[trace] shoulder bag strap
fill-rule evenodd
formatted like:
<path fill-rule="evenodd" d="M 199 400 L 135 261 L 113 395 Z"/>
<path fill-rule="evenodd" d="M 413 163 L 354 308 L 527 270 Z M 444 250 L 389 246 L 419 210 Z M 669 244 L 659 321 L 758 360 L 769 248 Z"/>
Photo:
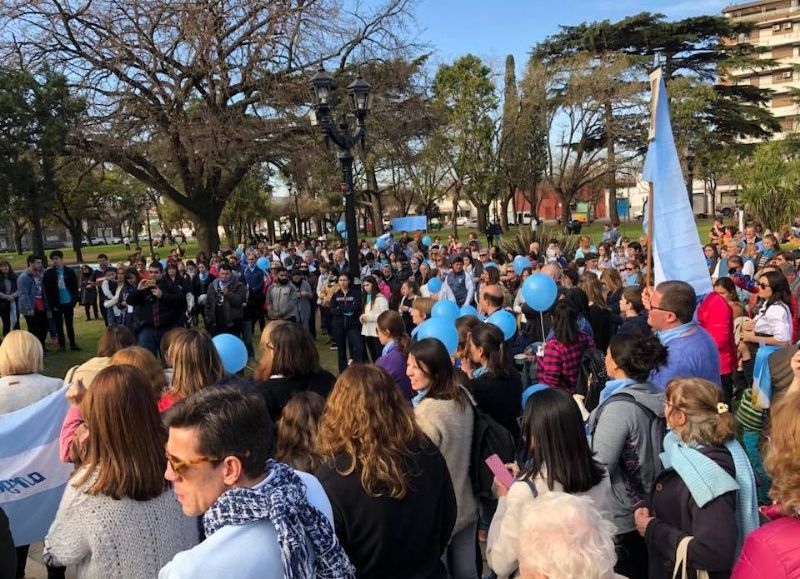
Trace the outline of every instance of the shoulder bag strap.
<path fill-rule="evenodd" d="M 675 565 L 673 571 L 672 579 L 678 578 L 681 567 L 680 579 L 687 579 L 688 575 L 688 548 L 689 544 L 693 538 L 692 536 L 686 536 L 680 541 L 676 550 L 676 556 Z M 705 570 L 696 570 L 696 575 L 697 579 L 709 579 L 709 573 Z"/>

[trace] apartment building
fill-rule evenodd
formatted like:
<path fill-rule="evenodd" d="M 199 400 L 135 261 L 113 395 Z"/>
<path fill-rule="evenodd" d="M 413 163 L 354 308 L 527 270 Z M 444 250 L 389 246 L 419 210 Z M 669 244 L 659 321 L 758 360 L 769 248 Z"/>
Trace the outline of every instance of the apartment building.
<path fill-rule="evenodd" d="M 768 106 L 780 123 L 783 132 L 800 132 L 800 108 L 790 93 L 791 89 L 800 89 L 800 70 L 794 70 L 800 63 L 800 0 L 764 0 L 729 6 L 723 10 L 723 16 L 734 20 L 752 23 L 756 26 L 749 35 L 743 34 L 734 42 L 745 42 L 768 49 L 763 53 L 763 58 L 770 58 L 780 63 L 777 67 L 762 69 L 743 69 L 732 71 L 726 82 L 769 88 L 774 92 Z"/>

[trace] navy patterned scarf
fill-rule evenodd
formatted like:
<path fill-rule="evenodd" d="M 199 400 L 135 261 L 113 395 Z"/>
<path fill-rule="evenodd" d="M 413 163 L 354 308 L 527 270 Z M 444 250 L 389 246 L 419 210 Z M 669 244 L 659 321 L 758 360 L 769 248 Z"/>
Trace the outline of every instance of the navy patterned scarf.
<path fill-rule="evenodd" d="M 268 475 L 265 483 L 258 488 L 234 488 L 222 494 L 202 518 L 207 537 L 225 526 L 246 524 L 253 521 L 270 520 L 276 527 L 285 579 L 356 579 L 355 570 L 338 541 L 331 522 L 319 510 L 308 503 L 305 485 L 293 470 L 285 464 L 270 459 L 267 463 Z M 313 565 L 306 540 L 310 541 L 313 548 Z"/>

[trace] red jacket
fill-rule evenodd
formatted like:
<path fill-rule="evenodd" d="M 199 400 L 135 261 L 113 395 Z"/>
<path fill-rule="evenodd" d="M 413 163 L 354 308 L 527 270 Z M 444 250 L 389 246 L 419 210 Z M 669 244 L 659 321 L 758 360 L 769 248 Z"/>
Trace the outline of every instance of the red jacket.
<path fill-rule="evenodd" d="M 715 292 L 710 292 L 700 305 L 697 311 L 697 320 L 699 325 L 709 333 L 716 344 L 720 355 L 720 375 L 731 374 L 737 367 L 737 352 L 734 335 L 733 324 L 733 311 L 724 298 Z"/>
<path fill-rule="evenodd" d="M 774 520 L 751 533 L 746 539 L 738 561 L 732 572 L 731 579 L 800 579 L 800 517 L 782 517 L 774 506 L 764 510 L 764 514 Z"/>

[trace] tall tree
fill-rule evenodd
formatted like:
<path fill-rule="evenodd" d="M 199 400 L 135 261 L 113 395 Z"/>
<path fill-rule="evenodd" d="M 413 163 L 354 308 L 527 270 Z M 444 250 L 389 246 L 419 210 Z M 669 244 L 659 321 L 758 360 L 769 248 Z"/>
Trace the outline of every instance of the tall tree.
<path fill-rule="evenodd" d="M 547 70 L 541 63 L 531 59 L 526 68 L 521 87 L 520 111 L 514 144 L 518 149 L 519 160 L 515 167 L 518 172 L 518 185 L 527 192 L 532 218 L 538 216 L 538 191 L 548 165 L 549 155 L 549 126 L 550 106 L 547 93 Z"/>
<path fill-rule="evenodd" d="M 504 91 L 499 149 L 499 167 L 503 174 L 506 191 L 502 196 L 500 217 L 503 228 L 508 230 L 508 204 L 513 201 L 521 180 L 522 165 L 525 161 L 520 128 L 521 122 L 521 110 L 517 87 L 514 56 L 510 54 L 506 56 L 504 82 Z"/>
<path fill-rule="evenodd" d="M 765 106 L 769 95 L 769 90 L 720 82 L 728 69 L 737 68 L 768 69 L 775 64 L 771 59 L 763 58 L 762 49 L 745 42 L 738 42 L 740 35 L 750 33 L 753 23 L 735 22 L 719 16 L 701 16 L 670 22 L 663 15 L 644 12 L 613 22 L 608 20 L 561 27 L 560 31 L 536 46 L 534 52 L 535 57 L 545 60 L 580 54 L 590 55 L 601 63 L 611 55 L 626 55 L 632 67 L 617 81 L 647 91 L 645 74 L 657 53 L 663 57 L 663 68 L 669 94 L 673 100 L 677 94 L 672 82 L 689 76 L 695 86 L 704 85 L 712 90 L 713 98 L 706 99 L 704 108 L 695 112 L 688 123 L 673 122 L 674 132 L 688 142 L 702 144 L 712 132 L 716 140 L 729 144 L 745 139 L 766 139 L 780 127 Z M 643 132 L 639 129 L 645 122 L 641 114 L 635 114 L 627 107 L 616 108 L 613 100 L 606 100 L 604 104 L 606 123 L 609 129 L 605 135 L 607 155 L 611 164 L 616 164 L 615 156 L 619 145 L 644 152 Z M 611 218 L 616 219 L 616 175 L 609 175 L 607 182 L 609 191 Z M 689 150 L 685 147 L 678 152 L 684 156 Z"/>
<path fill-rule="evenodd" d="M 308 101 L 307 78 L 320 61 L 333 61 L 340 70 L 352 59 L 394 55 L 396 50 L 407 48 L 409 43 L 400 36 L 409 0 L 386 0 L 383 5 L 355 3 L 352 11 L 335 0 L 232 0 L 224 2 L 172 2 L 165 0 L 133 0 L 129 2 L 60 0 L 1 0 L 8 26 L 1 26 L 4 41 L 20 51 L 64 69 L 90 101 L 91 120 L 75 143 L 93 157 L 114 163 L 183 208 L 195 223 L 200 247 L 207 252 L 219 246 L 218 221 L 225 204 L 245 175 L 260 162 L 280 162 L 294 143 L 292 137 L 299 131 L 311 131 L 304 117 Z"/>
<path fill-rule="evenodd" d="M 774 141 L 758 145 L 751 157 L 742 161 L 735 167 L 734 176 L 741 187 L 739 197 L 749 213 L 755 217 L 762 225 L 775 231 L 779 231 L 781 227 L 793 220 L 800 210 L 800 158 L 796 149 L 789 143 L 782 141 Z"/>
<path fill-rule="evenodd" d="M 72 96 L 66 78 L 45 67 L 36 74 L 23 70 L 0 69 L 0 199 L 4 205 L 15 207 L 31 224 L 33 250 L 40 255 L 44 253 L 43 220 L 55 200 L 57 159 L 65 153 L 68 132 L 76 126 L 84 108 L 83 101 Z"/>
<path fill-rule="evenodd" d="M 445 133 L 447 141 L 448 163 L 453 186 L 453 233 L 457 235 L 457 220 L 458 204 L 463 192 L 478 209 L 478 229 L 485 230 L 488 220 L 488 210 L 492 195 L 497 193 L 496 187 L 489 191 L 486 186 L 496 168 L 492 163 L 491 149 L 497 133 L 492 115 L 498 106 L 498 100 L 492 80 L 492 71 L 476 56 L 468 54 L 450 65 L 442 65 L 436 73 L 433 86 L 434 99 L 446 110 L 446 126 Z"/>
<path fill-rule="evenodd" d="M 548 183 L 560 197 L 564 222 L 570 222 L 572 206 L 582 194 L 597 186 L 598 181 L 607 182 L 609 174 L 615 174 L 622 159 L 618 154 L 614 159 L 615 164 L 611 165 L 605 150 L 607 128 L 604 103 L 618 86 L 616 79 L 626 64 L 623 60 L 611 60 L 599 65 L 588 55 L 580 54 L 551 61 L 546 67 L 550 80 L 550 150 L 546 175 Z"/>

